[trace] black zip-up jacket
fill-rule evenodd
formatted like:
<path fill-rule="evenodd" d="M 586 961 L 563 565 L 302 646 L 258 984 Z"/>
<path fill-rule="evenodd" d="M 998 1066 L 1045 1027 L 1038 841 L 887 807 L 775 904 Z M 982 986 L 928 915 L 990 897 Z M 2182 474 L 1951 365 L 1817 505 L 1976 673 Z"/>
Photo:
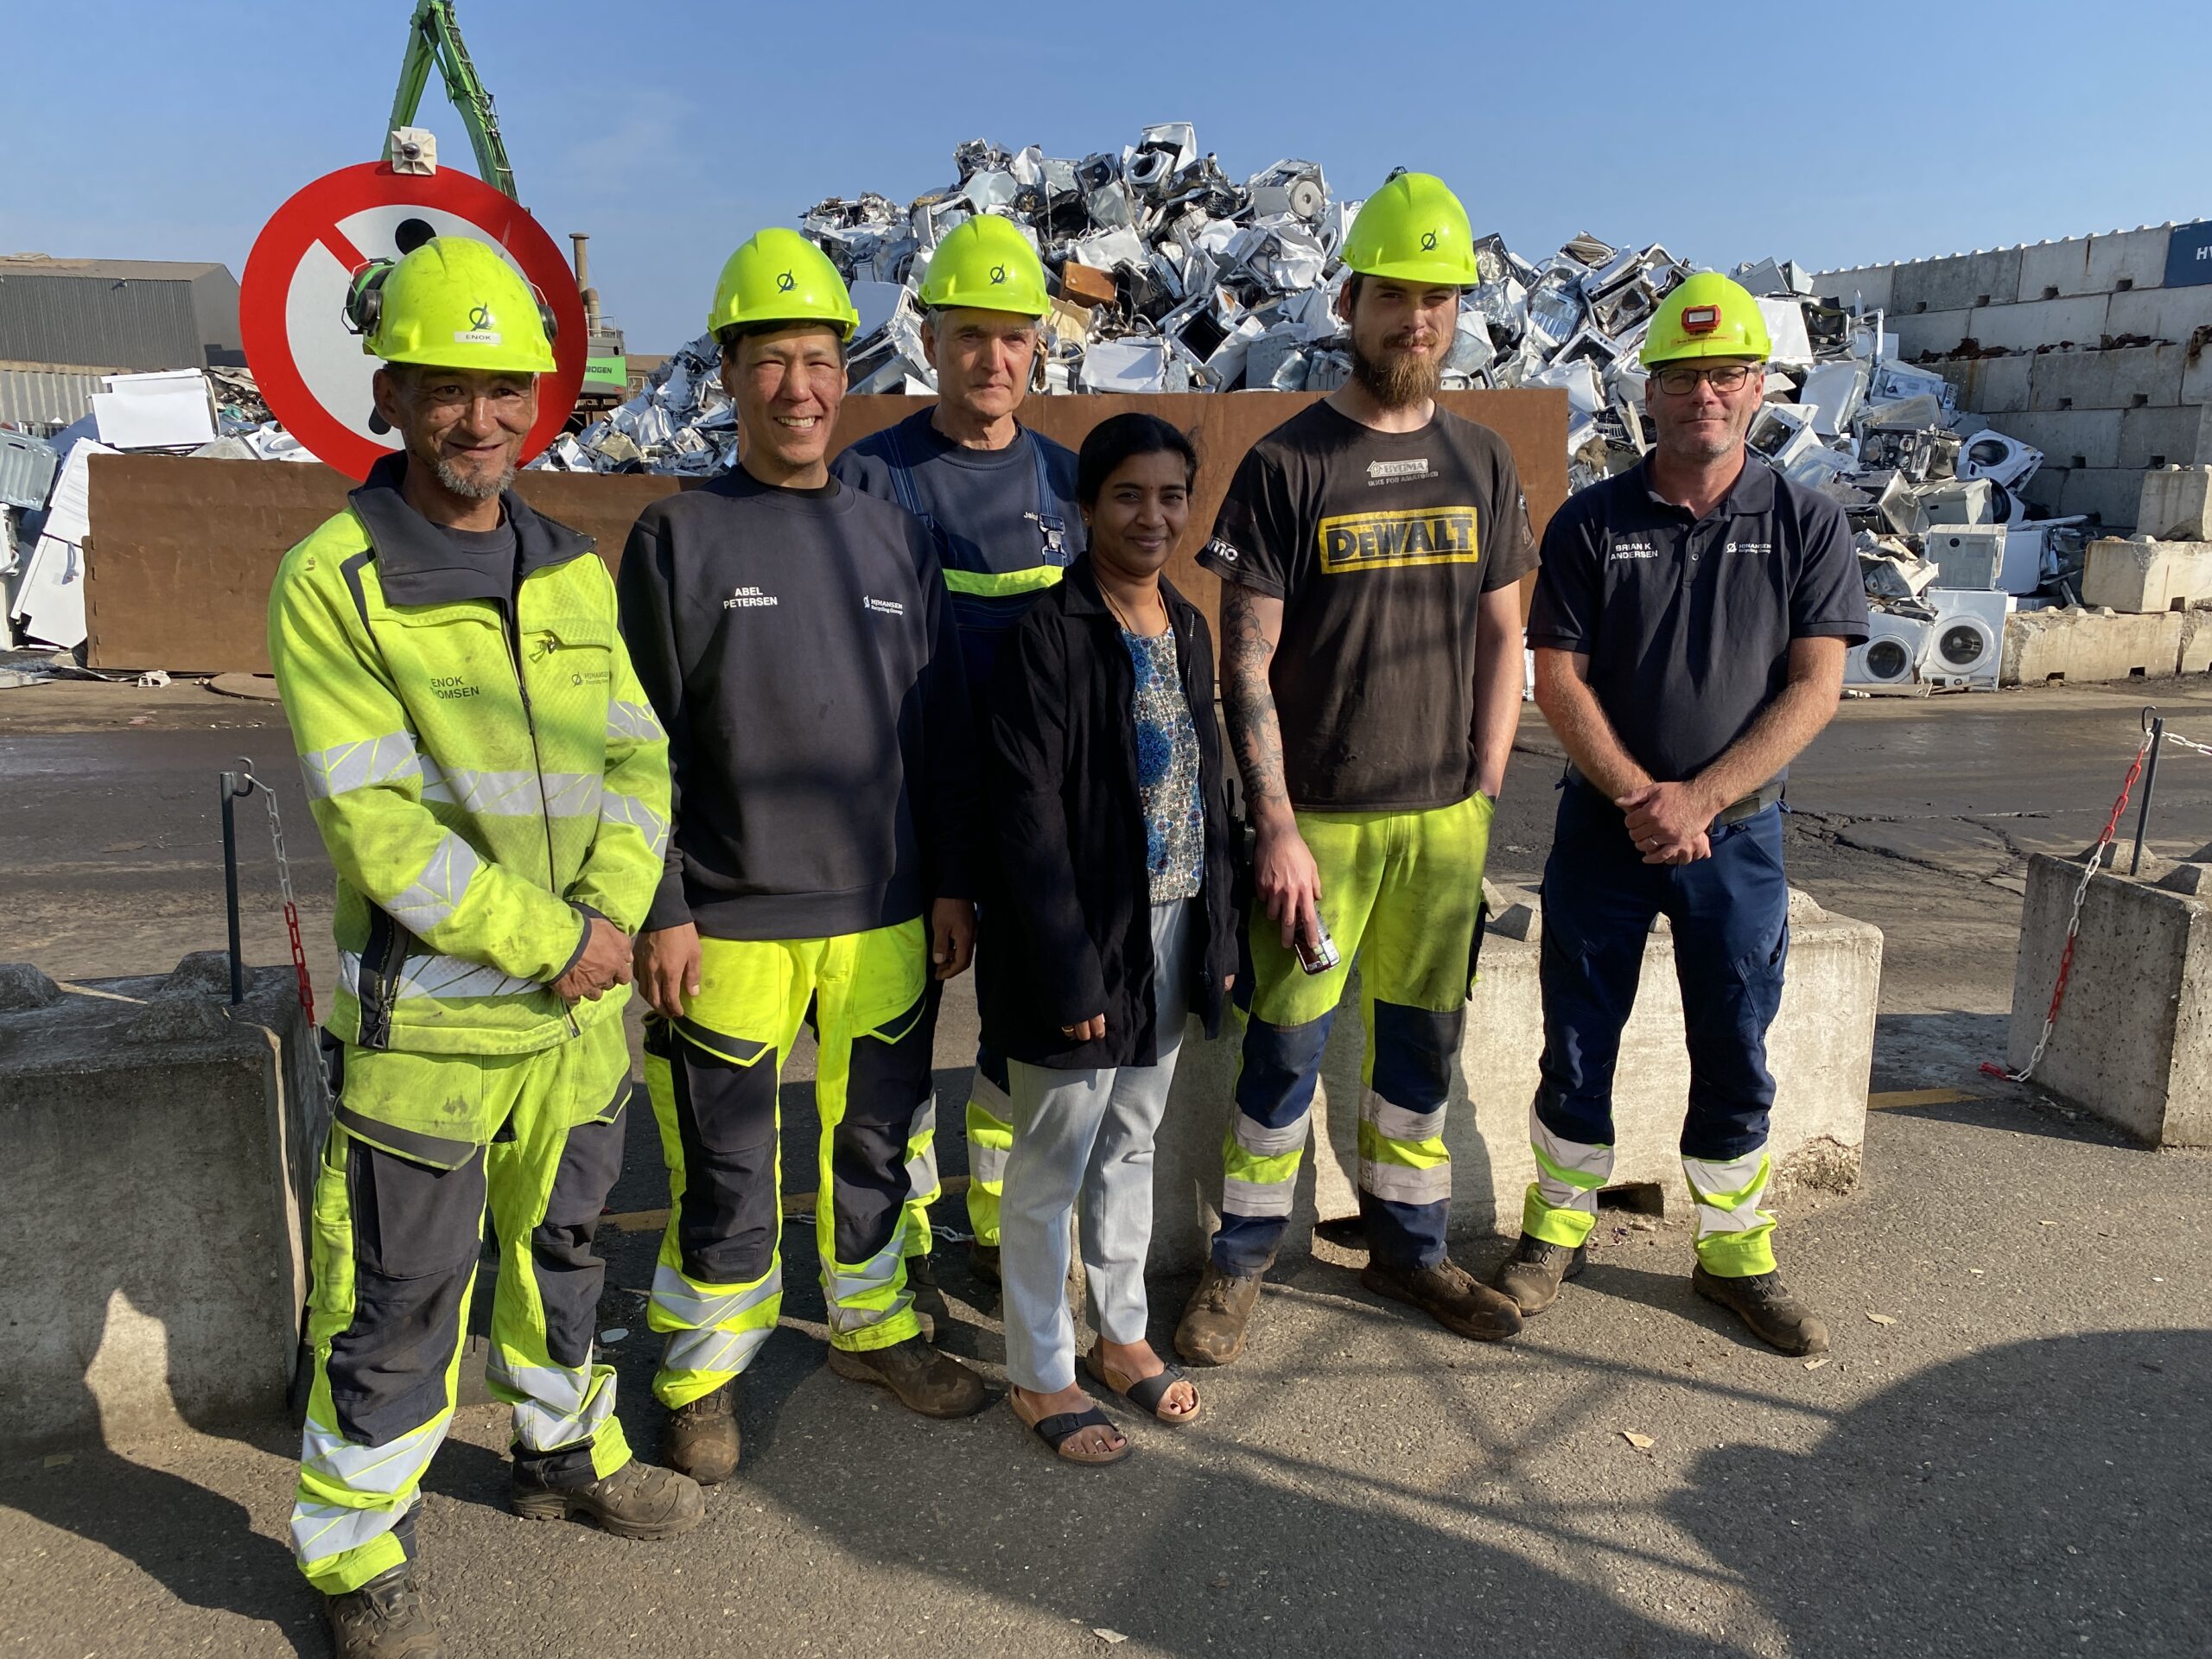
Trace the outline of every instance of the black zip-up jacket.
<path fill-rule="evenodd" d="M 705 486 L 648 505 L 631 532 L 617 580 L 622 628 L 638 676 L 669 735 L 674 807 L 665 875 L 645 926 L 653 931 L 691 921 L 708 937 L 760 940 L 833 937 L 909 921 L 937 897 L 975 898 L 969 863 L 977 787 L 972 721 L 959 650 L 936 556 L 923 527 L 899 508 L 832 482 L 819 490 L 777 489 L 736 468 Z"/>
<path fill-rule="evenodd" d="M 1001 867 L 977 961 L 984 1042 L 1020 1061 L 1065 1071 L 1153 1064 L 1158 1058 L 1147 836 L 1131 712 L 1135 669 L 1086 556 L 1075 562 L 1064 582 L 1041 595 L 1001 649 L 989 695 L 985 793 Z M 1213 699 L 1214 668 L 1209 631 L 1199 612 L 1163 578 L 1161 583 L 1198 745 L 1206 847 L 1188 1002 L 1211 1038 L 1220 1031 L 1224 980 L 1236 970 L 1237 944 L 1230 864 L 1231 831 Z M 1108 1029 L 1103 1039 L 1076 1045 L 1061 1030 L 1103 1011 Z"/>

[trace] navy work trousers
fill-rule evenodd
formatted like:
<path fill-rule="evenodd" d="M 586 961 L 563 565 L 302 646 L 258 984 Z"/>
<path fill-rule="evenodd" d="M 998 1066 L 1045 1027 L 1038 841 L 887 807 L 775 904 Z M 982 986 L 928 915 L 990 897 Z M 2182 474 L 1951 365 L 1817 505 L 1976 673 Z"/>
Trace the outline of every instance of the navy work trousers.
<path fill-rule="evenodd" d="M 1780 1003 L 1788 943 L 1788 889 L 1782 862 L 1782 809 L 1778 804 L 1710 833 L 1712 857 L 1681 866 L 1646 865 L 1626 831 L 1623 811 L 1587 784 L 1572 780 L 1564 786 L 1542 886 L 1541 985 L 1546 1041 L 1535 1112 L 1541 1128 L 1563 1142 L 1611 1146 L 1611 1095 L 1621 1033 L 1634 1005 L 1648 933 L 1656 915 L 1669 918 L 1687 1032 L 1692 1078 L 1680 1149 L 1686 1159 L 1718 1162 L 1738 1159 L 1764 1146 L 1775 1084 L 1765 1062 L 1765 1034 Z"/>

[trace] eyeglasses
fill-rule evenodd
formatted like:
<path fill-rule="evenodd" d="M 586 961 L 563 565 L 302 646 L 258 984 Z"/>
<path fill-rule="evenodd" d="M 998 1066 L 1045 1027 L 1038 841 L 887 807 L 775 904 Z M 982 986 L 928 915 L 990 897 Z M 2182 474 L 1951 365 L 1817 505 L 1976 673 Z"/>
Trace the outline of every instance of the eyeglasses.
<path fill-rule="evenodd" d="M 1700 380 L 1707 381 L 1717 393 L 1729 393 L 1740 390 L 1755 371 L 1764 365 L 1733 363 L 1706 368 L 1669 366 L 1654 371 L 1653 378 L 1661 389 L 1670 395 L 1681 396 L 1693 392 Z"/>

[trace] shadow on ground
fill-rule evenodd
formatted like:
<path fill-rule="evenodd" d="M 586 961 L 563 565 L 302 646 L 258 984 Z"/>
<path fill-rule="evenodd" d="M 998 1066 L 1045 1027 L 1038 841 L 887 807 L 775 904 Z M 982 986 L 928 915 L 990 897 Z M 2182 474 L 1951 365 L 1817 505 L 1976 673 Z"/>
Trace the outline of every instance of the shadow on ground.
<path fill-rule="evenodd" d="M 1568 1641 L 1581 1653 L 1636 1656 L 1767 1653 L 1993 1656 L 2099 1650 L 2179 1655 L 2205 1652 L 2209 1625 L 2200 1568 L 2212 1535 L 2212 1453 L 2199 1430 L 2212 1406 L 2212 1333 L 2132 1332 L 2018 1344 L 1931 1369 L 1840 1414 L 1809 1452 L 1738 1446 L 1702 1453 L 1656 1509 L 1695 1546 L 1668 1556 L 1703 1578 L 1740 1612 L 1724 1634 L 1690 1634 L 1617 1592 L 1615 1574 L 1650 1548 L 1624 1536 L 1616 1499 L 1562 1502 L 1515 1485 L 1510 1446 L 1446 1450 L 1410 1424 L 1405 1464 L 1352 1472 L 1302 1458 L 1290 1444 L 1225 1438 L 1204 1458 L 1106 1476 L 1062 1469 L 1007 1435 L 1002 1460 L 940 1465 L 938 1485 L 887 1504 L 867 1457 L 763 1459 L 752 1480 L 864 1562 L 923 1573 L 962 1592 L 1024 1599 L 1085 1626 L 1116 1629 L 1173 1655 L 1364 1650 L 1398 1655 L 1537 1650 Z M 1595 1362 L 1581 1411 L 1545 1424 L 1547 1434 L 1573 1427 L 1635 1368 Z M 1642 1301 L 1678 1300 L 1640 1282 L 1610 1287 Z M 2048 1525 L 2066 1516 L 2096 1516 L 2094 1528 Z"/>
<path fill-rule="evenodd" d="M 1737 1446 L 1704 1454 L 1687 1490 L 1664 1501 L 1662 1510 L 1755 1590 L 1797 1653 L 2051 1654 L 2081 1652 L 2203 1654 L 2212 1643 L 2202 1565 L 2212 1537 L 2212 1452 L 2202 1430 L 2212 1408 L 2212 1332 L 2139 1330 L 2008 1344 L 1923 1373 L 1844 1414 L 1809 1454 Z"/>
<path fill-rule="evenodd" d="M 1641 1659 L 1695 1656 L 2201 1654 L 2212 1649 L 2202 1567 L 2212 1541 L 2212 1332 L 2120 1331 L 2008 1344 L 1936 1365 L 1832 1413 L 1778 1383 L 1666 1376 L 1634 1359 L 1562 1351 L 1541 1330 L 1510 1350 L 1429 1349 L 1339 1269 L 1287 1262 L 1274 1293 L 1328 1318 L 1277 1320 L 1308 1344 L 1236 1374 L 1237 1404 L 1179 1437 L 1143 1424 L 1136 1458 L 1110 1472 L 1066 1469 L 1026 1440 L 1001 1403 L 969 1425 L 928 1425 L 823 1373 L 810 1228 L 794 1220 L 786 1230 L 787 1323 L 743 1383 L 744 1476 L 716 1501 L 716 1523 L 645 1561 L 669 1652 L 690 1651 L 721 1606 L 676 1588 L 748 1571 L 753 1506 L 787 1514 L 886 1595 L 947 1621 L 907 1630 L 912 1652 L 1022 1652 L 1041 1616 L 1084 1643 L 1095 1628 L 1126 1632 L 1146 1651 L 1176 1655 L 1573 1653 Z M 97 1449 L 0 1484 L 0 1503 L 110 1549 L 188 1605 L 264 1621 L 302 1652 L 321 1651 L 315 1603 L 278 1538 L 255 1533 L 243 1504 L 127 1458 Z M 1632 1487 L 1602 1467 L 1558 1477 L 1560 1447 L 1617 1433 L 1616 1399 L 1657 1380 L 1742 1407 L 1749 1433 L 1769 1439 L 1779 1412 L 1820 1425 L 1810 1442 L 1679 1449 Z M 613 1350 L 632 1444 L 654 1456 L 663 1417 L 648 1390 L 658 1340 L 645 1335 L 642 1299 L 658 1239 L 611 1234 L 602 1321 L 635 1332 Z M 1691 1295 L 1685 1274 L 1598 1261 L 1579 1287 L 1735 1338 L 1732 1323 Z M 940 1254 L 947 1346 L 994 1369 L 1001 1355 L 991 1296 L 956 1244 Z M 458 1438 L 433 1463 L 428 1490 L 473 1507 L 505 1508 L 505 1459 Z M 2055 1114 L 2001 1089 L 1993 1098 L 1908 1109 L 1932 1119 L 2020 1130 Z M 651 1114 L 638 1111 L 618 1206 L 654 1203 Z M 960 1071 L 939 1074 L 941 1147 L 948 1170 L 961 1168 Z M 1527 1373 L 1551 1403 L 1516 1426 L 1497 1361 Z M 876 1617 L 840 1625 L 825 1608 L 828 1651 L 880 1652 Z M 1154 1282 L 1153 1338 L 1164 1349 L 1188 1280 Z M 1688 1592 L 1696 1613 L 1629 1586 L 1650 1567 Z M 786 1087 L 786 1129 L 803 1147 L 813 1128 L 801 1081 Z M 560 1588 L 554 1599 L 644 1594 L 628 1578 Z M 238 1438 L 282 1460 L 296 1442 L 275 1424 Z"/>
<path fill-rule="evenodd" d="M 0 1504 L 105 1548 L 151 1578 L 187 1606 L 224 1611 L 267 1624 L 302 1655 L 324 1653 L 319 1599 L 302 1579 L 282 1541 L 254 1532 L 244 1505 L 178 1476 L 101 1446 L 51 1454 L 41 1466 L 0 1486 Z M 265 1451 L 296 1452 L 297 1437 L 287 1426 L 270 1425 L 237 1437 Z"/>

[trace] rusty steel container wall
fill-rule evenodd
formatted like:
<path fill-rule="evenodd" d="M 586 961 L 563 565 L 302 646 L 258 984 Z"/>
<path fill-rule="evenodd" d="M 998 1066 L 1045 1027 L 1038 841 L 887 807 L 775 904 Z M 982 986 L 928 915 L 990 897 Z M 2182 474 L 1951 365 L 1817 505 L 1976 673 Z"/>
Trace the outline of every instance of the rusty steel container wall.
<path fill-rule="evenodd" d="M 269 586 L 284 551 L 345 505 L 351 480 L 324 466 L 105 454 L 92 458 L 86 578 L 87 661 L 99 669 L 162 669 L 174 672 L 269 671 L 264 620 Z M 1215 608 L 1218 584 L 1193 563 L 1237 462 L 1253 442 L 1314 399 L 1309 393 L 1045 397 L 1025 403 L 1022 417 L 1035 429 L 1074 448 L 1097 422 L 1132 409 L 1156 414 L 1191 434 L 1200 454 L 1200 476 L 1185 542 L 1170 565 L 1170 577 L 1210 614 Z M 1445 406 L 1497 431 L 1515 453 L 1536 535 L 1566 497 L 1567 399 L 1563 391 L 1446 391 Z M 615 566 L 632 522 L 651 500 L 697 481 L 652 475 L 570 474 L 524 472 L 518 489 L 534 508 L 596 539 L 601 557 Z M 926 406 L 930 399 L 873 395 L 846 399 L 835 442 L 841 448 Z"/>
<path fill-rule="evenodd" d="M 1199 474 L 1185 540 L 1168 565 L 1167 576 L 1210 616 L 1217 614 L 1217 580 L 1195 565 L 1235 469 L 1253 443 L 1320 397 L 1319 393 L 1239 392 L 1230 394 L 1094 395 L 1039 397 L 1026 400 L 1020 412 L 1024 423 L 1075 450 L 1093 426 L 1116 414 L 1135 411 L 1155 414 L 1190 435 L 1199 455 Z M 1567 496 L 1568 399 L 1562 390 L 1446 391 L 1438 398 L 1446 409 L 1497 430 L 1512 450 L 1522 482 L 1533 531 L 1538 537 Z M 931 397 L 887 396 L 848 397 L 841 414 L 836 441 L 839 448 L 931 404 Z"/>
<path fill-rule="evenodd" d="M 86 552 L 87 661 L 103 669 L 162 668 L 173 672 L 269 672 L 265 626 L 270 584 L 286 550 L 345 505 L 353 481 L 325 465 L 118 455 L 93 457 L 90 477 L 91 525 Z M 648 502 L 675 490 L 682 480 L 670 477 L 527 472 L 518 478 L 518 493 L 537 510 L 594 538 L 612 569 L 632 524 Z"/>

